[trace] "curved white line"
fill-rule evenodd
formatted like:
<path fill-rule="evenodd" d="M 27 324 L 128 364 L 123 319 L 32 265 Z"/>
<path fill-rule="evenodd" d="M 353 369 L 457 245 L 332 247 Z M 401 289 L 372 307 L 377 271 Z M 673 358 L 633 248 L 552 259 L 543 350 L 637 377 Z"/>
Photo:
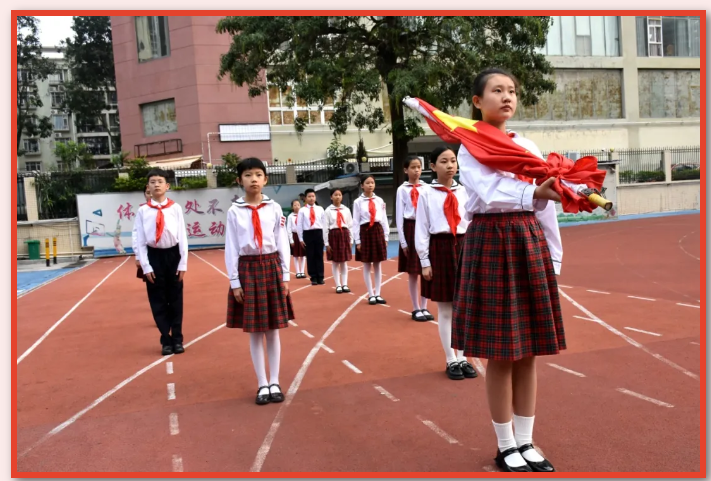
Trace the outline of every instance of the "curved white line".
<path fill-rule="evenodd" d="M 699 261 L 701 260 L 700 258 L 690 253 L 683 248 L 682 242 L 684 239 L 690 235 L 695 233 L 695 231 L 693 231 L 681 237 L 678 242 L 678 246 L 684 253 L 693 258 Z"/>

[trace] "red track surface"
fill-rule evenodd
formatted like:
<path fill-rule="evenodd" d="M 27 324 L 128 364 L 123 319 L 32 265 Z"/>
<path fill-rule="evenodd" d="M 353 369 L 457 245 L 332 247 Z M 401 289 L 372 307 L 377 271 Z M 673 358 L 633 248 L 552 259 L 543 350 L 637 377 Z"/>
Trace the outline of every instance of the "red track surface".
<path fill-rule="evenodd" d="M 256 464 L 264 472 L 491 472 L 496 445 L 485 396 L 484 378 L 452 382 L 444 374 L 444 359 L 435 324 L 414 322 L 399 310 L 411 311 L 406 281 L 396 277 L 382 288 L 389 307 L 356 304 L 323 343 L 335 353 L 319 350 L 308 367 L 290 404 L 255 406 L 256 383 L 246 335 L 237 330 L 218 329 L 186 348 L 185 354 L 168 358 L 174 372 L 168 375 L 164 361 L 112 393 L 73 422 L 61 426 L 127 378 L 159 359 L 159 335 L 152 320 L 143 284 L 136 279 L 132 258 L 108 279 L 17 366 L 17 477 L 44 472 L 172 472 L 179 457 L 185 472 L 246 472 Z M 665 217 L 562 229 L 565 251 L 561 290 L 609 326 L 572 316 L 589 317 L 568 300 L 562 299 L 569 350 L 558 356 L 538 359 L 539 390 L 535 434 L 536 442 L 560 472 L 698 472 L 701 466 L 700 429 L 701 345 L 700 309 L 677 304 L 700 305 L 700 217 L 695 215 Z M 336 295 L 328 280 L 326 286 L 310 287 L 305 279 L 291 281 L 298 326 L 282 330 L 281 385 L 286 392 L 321 337 L 365 290 L 361 270 L 351 270 L 349 284 L 356 295 Z M 17 351 L 20 355 L 123 260 L 103 260 L 18 299 Z M 186 278 L 184 328 L 186 343 L 224 324 L 227 287 L 224 271 L 223 251 L 192 253 Z M 667 407 L 620 392 L 622 388 L 674 406 Z M 384 263 L 385 282 L 396 274 L 396 262 Z M 177 414 L 179 433 L 170 434 L 170 413 Z M 167 384 L 174 383 L 176 398 L 168 401 Z M 345 359 L 362 371 L 359 375 L 342 363 Z M 612 329 L 645 347 L 634 347 Z M 586 377 L 548 366 L 550 362 Z M 629 327 L 661 335 L 656 336 L 625 329 Z"/>

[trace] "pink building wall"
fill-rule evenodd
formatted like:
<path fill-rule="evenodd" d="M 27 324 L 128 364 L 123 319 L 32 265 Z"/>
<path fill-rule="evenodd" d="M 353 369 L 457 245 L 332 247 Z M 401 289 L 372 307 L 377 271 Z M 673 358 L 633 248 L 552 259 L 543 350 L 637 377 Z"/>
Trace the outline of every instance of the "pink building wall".
<path fill-rule="evenodd" d="M 182 140 L 182 153 L 148 157 L 148 161 L 203 154 L 204 162 L 208 161 L 207 133 L 219 131 L 219 124 L 261 123 L 270 124 L 266 94 L 250 100 L 247 88 L 234 85 L 227 79 L 217 80 L 220 56 L 229 49 L 230 36 L 216 34 L 215 28 L 220 16 L 168 16 L 169 56 L 139 63 L 134 16 L 112 16 L 111 20 L 121 133 L 123 149 L 134 155 L 134 147 L 141 144 L 178 139 Z M 164 100 L 174 98 L 177 123 L 177 132 L 146 136 L 140 106 L 146 103 Z M 213 163 L 221 163 L 220 156 L 229 152 L 236 153 L 243 158 L 253 156 L 272 162 L 271 141 L 220 142 L 217 135 L 210 135 L 210 150 Z"/>

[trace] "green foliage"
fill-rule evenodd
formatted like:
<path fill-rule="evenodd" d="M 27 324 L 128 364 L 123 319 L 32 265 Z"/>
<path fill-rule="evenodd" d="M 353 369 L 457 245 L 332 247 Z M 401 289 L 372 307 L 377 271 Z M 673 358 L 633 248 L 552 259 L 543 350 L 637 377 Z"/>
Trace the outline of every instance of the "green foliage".
<path fill-rule="evenodd" d="M 95 166 L 95 162 L 92 155 L 89 151 L 87 145 L 83 143 L 77 143 L 73 141 L 70 141 L 66 143 L 58 143 L 55 148 L 54 152 L 63 164 L 65 168 L 72 169 L 76 168 L 87 169 L 93 169 Z"/>
<path fill-rule="evenodd" d="M 357 145 L 357 150 L 355 156 L 358 162 L 363 162 L 368 159 L 367 158 L 367 152 L 365 148 L 363 138 L 361 137 Z"/>
<path fill-rule="evenodd" d="M 207 177 L 182 177 L 179 181 L 179 186 L 171 186 L 171 190 L 187 190 L 194 189 L 207 188 Z"/>
<path fill-rule="evenodd" d="M 332 101 L 335 110 L 328 123 L 336 136 L 344 134 L 350 124 L 372 132 L 388 121 L 392 138 L 394 162 L 398 166 L 408 153 L 407 142 L 425 133 L 415 113 L 405 113 L 401 101 L 406 96 L 419 97 L 446 111 L 458 109 L 465 101 L 471 103 L 472 80 L 479 71 L 494 66 L 509 69 L 521 82 L 520 102 L 526 105 L 535 103 L 541 94 L 555 90 L 555 84 L 546 77 L 553 72 L 552 66 L 536 49 L 544 46 L 551 17 L 534 16 L 236 16 L 221 19 L 216 31 L 232 35 L 230 50 L 221 57 L 219 78 L 228 77 L 235 84 L 248 87 L 250 96 L 255 97 L 268 91 L 264 73 L 266 68 L 269 83 L 285 93 L 290 104 L 300 100 L 309 105 L 322 106 Z M 395 169 L 395 184 L 405 179 L 403 169 Z M 303 132 L 306 123 L 294 121 L 296 132 Z M 385 108 L 376 107 L 381 99 Z"/>
<path fill-rule="evenodd" d="M 682 170 L 672 171 L 672 181 L 679 180 L 689 180 L 700 179 L 700 169 L 688 169 Z"/>
<path fill-rule="evenodd" d="M 119 192 L 123 192 L 144 191 L 147 181 L 147 176 L 151 168 L 144 158 L 137 158 L 132 161 L 125 161 L 129 164 L 128 173 L 128 178 L 117 178 L 114 183 L 113 190 Z"/>
<path fill-rule="evenodd" d="M 39 95 L 37 82 L 47 80 L 48 76 L 56 72 L 56 67 L 53 61 L 42 56 L 42 46 L 39 37 L 39 21 L 36 17 L 28 16 L 17 16 L 17 95 L 16 99 L 17 119 L 16 143 L 18 156 L 24 155 L 21 145 L 21 140 L 23 133 L 26 137 L 41 138 L 46 138 L 50 136 L 53 130 L 51 120 L 46 116 L 38 116 L 35 111 L 44 105 Z"/>
<path fill-rule="evenodd" d="M 217 171 L 217 187 L 228 187 L 237 185 L 237 167 L 241 161 L 241 157 L 236 154 L 232 153 L 227 153 L 222 156 L 223 163 Z"/>

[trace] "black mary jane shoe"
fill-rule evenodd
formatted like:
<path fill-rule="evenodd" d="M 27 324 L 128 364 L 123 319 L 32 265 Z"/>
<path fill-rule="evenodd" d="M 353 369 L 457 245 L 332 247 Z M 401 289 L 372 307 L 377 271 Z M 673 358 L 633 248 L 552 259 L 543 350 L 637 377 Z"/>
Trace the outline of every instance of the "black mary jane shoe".
<path fill-rule="evenodd" d="M 447 364 L 446 369 L 446 373 L 450 380 L 461 380 L 466 379 L 462 371 L 459 363 L 455 361 Z"/>
<path fill-rule="evenodd" d="M 504 472 L 532 472 L 532 470 L 528 464 L 520 467 L 514 467 L 510 466 L 505 462 L 505 458 L 513 453 L 518 452 L 518 448 L 513 447 L 506 450 L 503 453 L 499 450 L 497 450 L 497 454 L 495 458 L 496 465 Z"/>
<path fill-rule="evenodd" d="M 271 402 L 276 403 L 280 403 L 284 401 L 284 396 L 282 392 L 281 393 L 281 388 L 279 384 L 272 384 L 269 386 L 270 392 L 269 397 Z M 275 386 L 279 389 L 279 392 L 275 393 L 271 393 L 271 387 L 272 387 Z"/>
<path fill-rule="evenodd" d="M 377 304 L 377 301 L 375 296 L 370 296 L 369 299 L 368 303 L 371 305 L 373 305 Z"/>
<path fill-rule="evenodd" d="M 425 316 L 427 321 L 430 321 L 435 319 L 433 315 L 426 309 L 422 309 L 421 311 Z"/>
<path fill-rule="evenodd" d="M 544 460 L 539 462 L 534 462 L 527 460 L 524 456 L 524 459 L 533 472 L 546 472 L 548 473 L 556 471 L 549 461 L 544 458 Z M 533 445 L 529 443 L 522 446 L 518 448 L 519 452 L 523 455 L 524 452 L 533 449 L 535 449 Z"/>
<path fill-rule="evenodd" d="M 426 322 L 427 320 L 426 316 L 419 310 L 414 310 L 416 311 L 412 311 L 412 320 L 419 322 Z"/>
<path fill-rule="evenodd" d="M 264 405 L 270 403 L 271 399 L 271 396 L 269 392 L 269 387 L 267 386 L 261 386 L 258 390 L 258 391 L 255 402 L 258 405 Z M 267 394 L 259 394 L 262 389 L 267 389 Z"/>
<path fill-rule="evenodd" d="M 384 300 L 381 296 L 375 296 L 376 298 L 376 302 L 379 304 L 386 304 L 385 298 Z"/>
<path fill-rule="evenodd" d="M 339 294 L 343 293 L 344 292 L 342 287 L 340 286 L 339 285 L 336 289 L 336 293 Z"/>
<path fill-rule="evenodd" d="M 460 362 L 460 367 L 462 371 L 464 376 L 467 378 L 474 378 L 478 377 L 478 374 L 474 367 L 467 361 L 466 360 Z"/>
<path fill-rule="evenodd" d="M 342 286 L 342 291 L 345 293 L 349 293 L 351 292 L 350 288 L 346 285 Z"/>

